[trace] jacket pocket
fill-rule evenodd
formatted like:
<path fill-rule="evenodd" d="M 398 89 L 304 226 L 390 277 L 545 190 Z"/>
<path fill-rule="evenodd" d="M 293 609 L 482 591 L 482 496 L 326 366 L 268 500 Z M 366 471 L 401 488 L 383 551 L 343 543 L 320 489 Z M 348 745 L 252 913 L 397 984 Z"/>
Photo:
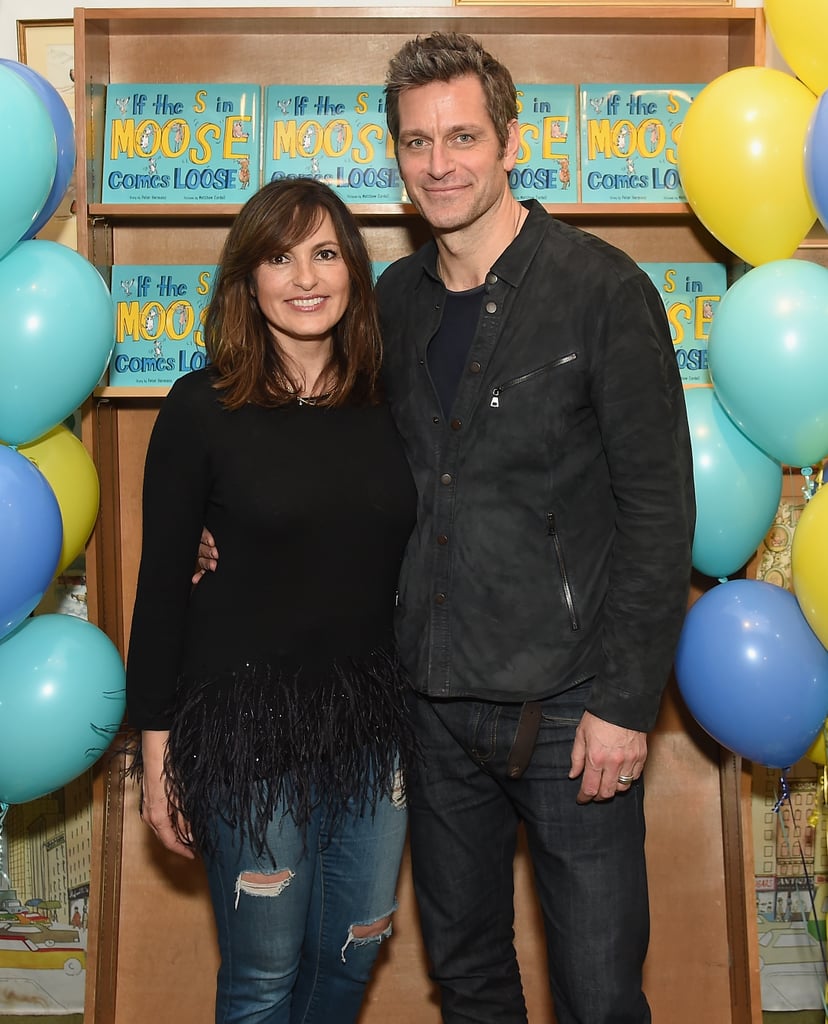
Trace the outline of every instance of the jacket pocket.
<path fill-rule="evenodd" d="M 567 570 L 561 539 L 557 529 L 555 516 L 554 512 L 547 512 L 547 532 L 552 541 L 561 581 L 563 595 L 570 621 L 570 627 L 573 632 L 578 631 L 580 627 L 570 580 Z"/>
<path fill-rule="evenodd" d="M 490 403 L 490 408 L 499 408 L 502 393 L 507 390 L 530 380 L 559 366 L 564 365 L 577 359 L 577 353 L 573 352 L 558 358 L 544 365 L 492 388 Z"/>

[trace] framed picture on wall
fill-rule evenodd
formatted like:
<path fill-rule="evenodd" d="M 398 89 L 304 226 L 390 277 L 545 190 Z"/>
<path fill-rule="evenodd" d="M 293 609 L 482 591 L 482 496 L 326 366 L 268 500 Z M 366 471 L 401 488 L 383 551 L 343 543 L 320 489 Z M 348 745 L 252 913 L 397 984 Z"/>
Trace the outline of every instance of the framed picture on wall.
<path fill-rule="evenodd" d="M 36 71 L 53 85 L 64 101 L 74 121 L 74 32 L 72 19 L 49 19 L 45 20 L 17 20 L 18 60 Z M 76 208 L 76 189 L 74 173 L 63 198 L 51 218 L 38 233 L 38 238 L 54 241 L 77 249 Z"/>

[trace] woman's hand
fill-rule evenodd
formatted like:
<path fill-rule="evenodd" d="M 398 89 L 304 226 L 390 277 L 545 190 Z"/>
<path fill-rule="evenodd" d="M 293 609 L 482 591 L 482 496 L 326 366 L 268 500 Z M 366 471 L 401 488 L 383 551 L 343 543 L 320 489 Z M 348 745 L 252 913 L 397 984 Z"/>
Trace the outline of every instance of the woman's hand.
<path fill-rule="evenodd" d="M 180 840 L 179 836 L 189 836 L 189 828 L 187 824 L 169 803 L 166 785 L 167 775 L 164 766 L 164 761 L 169 735 L 168 731 L 142 731 L 143 782 L 142 820 L 153 830 L 160 841 L 168 850 L 189 859 L 195 859 L 193 848 Z"/>
<path fill-rule="evenodd" d="M 197 562 L 200 569 L 192 576 L 192 582 L 194 585 L 198 583 L 206 571 L 215 571 L 217 565 L 218 553 L 213 536 L 205 527 L 202 531 L 201 539 L 199 544 L 198 557 Z"/>

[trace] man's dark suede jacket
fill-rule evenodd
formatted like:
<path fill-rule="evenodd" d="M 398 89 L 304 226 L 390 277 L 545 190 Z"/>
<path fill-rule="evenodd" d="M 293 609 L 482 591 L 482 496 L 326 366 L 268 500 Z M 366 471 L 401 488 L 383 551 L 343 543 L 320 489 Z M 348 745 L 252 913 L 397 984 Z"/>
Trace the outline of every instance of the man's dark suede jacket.
<path fill-rule="evenodd" d="M 601 719 L 645 732 L 653 726 L 686 609 L 695 509 L 690 441 L 681 383 L 663 303 L 648 277 L 623 253 L 595 237 L 555 220 L 533 201 L 525 225 L 487 275 L 481 315 L 449 420 L 443 415 L 427 369 L 426 349 L 440 322 L 445 291 L 437 275 L 434 242 L 388 268 L 377 285 L 384 333 L 386 383 L 393 413 L 404 440 L 419 493 L 418 518 L 401 573 L 398 633 L 402 656 L 418 690 L 432 697 L 456 697 L 509 702 L 543 698 L 592 679 L 588 709 Z"/>

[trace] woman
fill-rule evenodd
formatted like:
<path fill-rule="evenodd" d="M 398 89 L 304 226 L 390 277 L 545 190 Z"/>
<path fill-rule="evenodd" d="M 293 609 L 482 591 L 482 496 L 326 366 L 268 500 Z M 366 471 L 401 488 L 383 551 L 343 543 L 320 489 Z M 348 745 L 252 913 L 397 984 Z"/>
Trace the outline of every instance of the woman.
<path fill-rule="evenodd" d="M 357 225 L 335 192 L 312 179 L 269 183 L 244 204 L 227 237 L 204 327 L 209 366 L 178 379 L 162 406 L 149 444 L 144 479 L 143 546 L 127 668 L 129 721 L 141 734 L 144 819 L 170 851 L 205 860 L 221 949 L 216 1022 L 347 1022 L 355 1019 L 381 939 L 390 934 L 396 880 L 406 825 L 400 778 L 412 748 L 404 711 L 404 678 L 394 652 L 392 622 L 399 565 L 414 520 L 415 494 L 405 457 L 379 388 L 380 343 L 368 256 Z M 221 548 L 221 565 L 193 588 L 191 578 L 203 524 Z"/>

